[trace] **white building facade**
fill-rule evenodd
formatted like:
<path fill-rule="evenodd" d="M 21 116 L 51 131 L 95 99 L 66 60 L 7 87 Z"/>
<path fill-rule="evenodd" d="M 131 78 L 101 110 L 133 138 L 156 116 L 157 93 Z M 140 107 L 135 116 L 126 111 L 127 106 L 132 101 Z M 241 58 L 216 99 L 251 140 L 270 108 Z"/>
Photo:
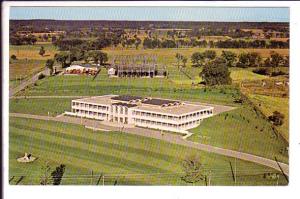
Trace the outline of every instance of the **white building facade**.
<path fill-rule="evenodd" d="M 132 96 L 104 95 L 106 96 L 98 96 L 87 98 L 72 100 L 72 112 L 67 112 L 64 114 L 80 117 L 125 124 L 130 124 L 136 126 L 176 132 L 185 133 L 189 129 L 197 127 L 203 119 L 213 116 L 213 107 L 193 104 L 185 102 L 154 98 L 147 98 Z"/>

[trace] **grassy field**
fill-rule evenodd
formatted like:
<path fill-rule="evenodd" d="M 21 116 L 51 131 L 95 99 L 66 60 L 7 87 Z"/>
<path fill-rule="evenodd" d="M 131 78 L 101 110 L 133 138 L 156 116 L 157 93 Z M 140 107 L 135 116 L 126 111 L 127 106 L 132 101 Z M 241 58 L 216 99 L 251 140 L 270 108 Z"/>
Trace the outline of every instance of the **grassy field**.
<path fill-rule="evenodd" d="M 43 60 L 52 59 L 57 51 L 56 47 L 51 44 L 47 44 L 48 43 L 44 44 L 26 45 L 14 46 L 16 45 L 10 45 L 9 50 L 9 55 L 16 55 L 18 60 L 19 59 L 38 60 Z M 39 51 L 41 47 L 42 46 L 43 46 L 45 50 L 45 55 L 43 56 L 39 55 Z"/>
<path fill-rule="evenodd" d="M 249 97 L 261 110 L 267 117 L 273 114 L 274 111 L 278 111 L 283 114 L 284 114 L 284 122 L 282 126 L 277 127 L 277 128 L 285 139 L 289 141 L 289 98 L 274 97 L 261 95 L 249 95 Z"/>
<path fill-rule="evenodd" d="M 40 71 L 45 67 L 46 60 L 48 59 L 52 59 L 57 51 L 55 47 L 51 44 L 37 44 L 35 45 L 22 45 L 20 46 L 10 45 L 9 50 L 9 56 L 14 55 L 16 55 L 17 59 L 18 60 L 10 60 L 9 69 L 9 75 L 10 85 L 9 83 L 10 88 L 12 88 L 18 85 L 19 85 L 20 81 L 23 80 Z M 39 51 L 41 46 L 44 46 L 46 52 L 44 56 L 39 55 Z"/>
<path fill-rule="evenodd" d="M 113 56 L 120 55 L 141 55 L 139 54 L 148 55 L 156 55 L 158 58 L 158 62 L 162 64 L 167 64 L 165 65 L 170 66 L 170 64 L 176 64 L 176 60 L 175 57 L 176 53 L 180 53 L 188 58 L 188 61 L 187 66 L 191 66 L 191 61 L 190 59 L 191 55 L 195 52 L 202 52 L 206 50 L 208 50 L 208 48 L 174 48 L 170 49 L 147 49 L 143 50 L 143 49 L 138 50 L 134 49 L 106 49 L 103 51 L 108 53 L 110 60 Z M 222 51 L 225 50 L 231 51 L 236 53 L 239 54 L 243 52 L 257 52 L 263 57 L 269 57 L 271 51 L 274 51 L 286 56 L 287 55 L 289 55 L 289 49 L 227 49 L 213 48 L 209 50 L 215 50 L 217 53 L 217 55 L 221 55 Z"/>
<path fill-rule="evenodd" d="M 23 79 L 39 71 L 44 68 L 45 68 L 45 65 L 46 61 L 44 60 L 33 60 L 20 59 L 16 60 L 12 60 L 10 64 L 9 69 L 10 80 L 21 79 Z"/>
<path fill-rule="evenodd" d="M 49 98 L 44 98 L 42 99 L 10 99 L 9 111 L 12 113 L 23 113 L 41 115 L 48 115 L 48 111 L 50 116 L 55 116 L 60 114 L 64 112 L 65 111 L 71 111 L 71 98 L 63 99 L 55 98 L 57 99 Z"/>
<path fill-rule="evenodd" d="M 280 137 L 276 138 L 276 134 L 272 131 L 271 125 L 268 121 L 263 119 L 261 115 L 256 113 L 250 106 L 246 104 L 232 111 L 220 114 L 210 118 L 205 119 L 200 126 L 189 131 L 195 133 L 187 139 L 194 141 L 215 146 L 241 151 L 257 155 L 266 157 L 273 160 L 275 156 L 282 162 L 288 162 L 288 155 L 281 152 L 289 145 Z"/>
<path fill-rule="evenodd" d="M 206 89 L 202 87 L 187 85 L 189 86 L 174 83 L 172 79 L 160 78 L 131 78 L 133 79 L 125 78 L 108 78 L 106 74 L 100 74 L 95 80 L 89 76 L 58 76 L 46 78 L 38 81 L 36 86 L 34 86 L 24 92 L 20 92 L 19 95 L 43 96 L 54 95 L 60 96 L 64 95 L 73 96 L 87 96 L 109 94 L 122 94 L 143 96 L 147 96 L 167 98 L 172 98 L 182 100 L 200 101 L 213 103 L 226 104 L 234 104 L 234 97 L 237 93 L 237 90 L 231 87 L 214 88 Z"/>
<path fill-rule="evenodd" d="M 119 185 L 123 184 L 178 185 L 190 185 L 181 180 L 181 176 L 183 176 L 181 162 L 189 154 L 198 154 L 201 158 L 203 165 L 203 173 L 206 174 L 211 170 L 211 185 L 234 185 L 230 161 L 234 166 L 234 159 L 218 155 L 212 154 L 181 146 L 172 144 L 157 140 L 118 132 L 96 132 L 86 129 L 82 126 L 59 123 L 55 122 L 16 118 L 10 117 L 10 127 L 9 142 L 10 146 L 9 157 L 9 168 L 10 184 L 16 184 L 19 180 L 20 176 L 25 176 L 18 184 L 39 184 L 41 173 L 41 167 L 48 160 L 52 169 L 61 164 L 65 164 L 66 168 L 62 184 L 92 184 L 96 185 L 99 181 L 99 176 L 103 173 L 105 177 L 105 184 L 115 184 Z M 273 169 L 243 161 L 237 160 L 237 185 L 275 185 L 277 180 L 268 180 L 262 177 L 264 173 L 275 172 Z M 23 156 L 25 151 L 31 154 L 39 159 L 34 162 L 25 164 L 16 162 L 16 158 Z M 286 184 L 284 177 L 280 175 L 279 182 L 280 185 Z M 205 185 L 205 181 L 203 180 L 195 184 L 198 185 Z M 90 172 L 93 171 L 93 178 Z"/>
<path fill-rule="evenodd" d="M 270 77 L 266 76 L 257 74 L 252 72 L 252 70 L 255 68 L 249 68 L 245 69 L 241 68 L 230 68 L 231 75 L 230 73 L 230 75 L 233 81 L 235 82 L 239 82 L 247 80 L 258 80 L 267 79 Z"/>

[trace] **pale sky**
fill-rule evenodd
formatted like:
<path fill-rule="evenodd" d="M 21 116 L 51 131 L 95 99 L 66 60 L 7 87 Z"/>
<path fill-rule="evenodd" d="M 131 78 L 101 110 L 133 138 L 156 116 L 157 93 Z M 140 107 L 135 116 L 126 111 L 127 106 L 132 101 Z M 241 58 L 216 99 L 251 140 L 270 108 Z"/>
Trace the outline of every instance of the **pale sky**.
<path fill-rule="evenodd" d="M 253 8 L 207 7 L 11 7 L 10 14 L 10 19 L 45 19 L 68 20 L 151 20 L 162 21 L 164 20 L 169 21 L 242 21 L 265 22 L 289 22 L 289 8 Z"/>

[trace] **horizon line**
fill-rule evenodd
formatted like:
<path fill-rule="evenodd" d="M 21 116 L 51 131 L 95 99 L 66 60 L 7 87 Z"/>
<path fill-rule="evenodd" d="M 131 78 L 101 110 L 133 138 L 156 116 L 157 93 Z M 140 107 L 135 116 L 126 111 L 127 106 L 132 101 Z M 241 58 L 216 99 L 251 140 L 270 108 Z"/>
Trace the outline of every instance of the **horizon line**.
<path fill-rule="evenodd" d="M 230 21 L 232 20 L 224 21 L 215 21 L 205 20 L 201 21 L 191 20 L 146 20 L 140 19 L 142 20 L 135 19 L 137 20 L 124 19 L 126 20 L 116 19 L 41 19 L 35 19 L 29 18 L 31 19 L 8 19 L 11 20 L 29 20 L 36 21 L 41 20 L 48 21 L 46 20 L 57 21 L 117 21 L 138 22 L 148 22 L 146 21 L 153 22 L 224 22 L 243 23 L 264 23 L 290 23 L 290 21 Z"/>

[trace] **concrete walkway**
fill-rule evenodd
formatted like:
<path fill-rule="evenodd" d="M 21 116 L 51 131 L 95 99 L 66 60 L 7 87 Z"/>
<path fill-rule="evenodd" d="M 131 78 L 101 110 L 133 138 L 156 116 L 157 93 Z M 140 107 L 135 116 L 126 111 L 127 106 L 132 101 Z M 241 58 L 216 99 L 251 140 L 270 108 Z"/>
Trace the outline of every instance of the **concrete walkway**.
<path fill-rule="evenodd" d="M 180 145 L 194 148 L 211 153 L 214 153 L 243 160 L 259 164 L 273 168 L 281 172 L 280 166 L 284 172 L 288 177 L 289 173 L 289 165 L 284 163 L 279 163 L 280 167 L 279 168 L 277 161 L 250 154 L 232 150 L 228 149 L 221 148 L 209 145 L 202 144 L 190 141 L 184 139 L 179 135 L 168 133 L 163 133 L 159 131 L 155 130 L 136 127 L 132 128 L 115 127 L 111 126 L 103 125 L 100 121 L 87 119 L 83 119 L 74 117 L 70 117 L 61 115 L 58 117 L 52 117 L 36 115 L 25 114 L 19 113 L 10 113 L 9 117 L 14 117 L 29 118 L 33 119 L 55 121 L 76 124 L 80 124 L 90 128 L 107 130 L 116 131 L 120 131 L 126 133 L 148 137 L 153 138 Z"/>

